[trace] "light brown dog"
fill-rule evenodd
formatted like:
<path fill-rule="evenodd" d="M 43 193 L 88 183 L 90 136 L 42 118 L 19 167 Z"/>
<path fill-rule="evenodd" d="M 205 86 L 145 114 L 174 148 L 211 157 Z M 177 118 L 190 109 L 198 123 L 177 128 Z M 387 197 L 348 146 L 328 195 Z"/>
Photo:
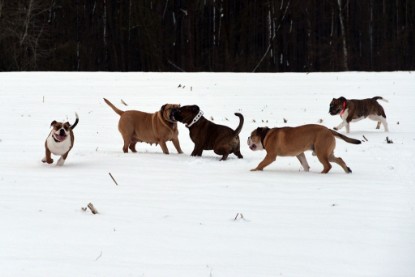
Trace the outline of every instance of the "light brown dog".
<path fill-rule="evenodd" d="M 332 129 L 339 130 L 345 126 L 346 126 L 346 133 L 350 133 L 350 122 L 355 122 L 367 118 L 377 121 L 376 129 L 379 129 L 382 123 L 386 132 L 388 132 L 388 125 L 386 121 L 386 115 L 383 108 L 376 100 L 381 100 L 387 102 L 387 100 L 377 95 L 376 97 L 358 100 L 359 99 L 353 99 L 347 100 L 345 97 L 333 98 L 330 104 L 329 111 L 330 115 L 335 115 L 339 114 L 343 121 L 337 126 Z"/>
<path fill-rule="evenodd" d="M 330 162 L 334 162 L 341 166 L 346 173 L 352 173 L 351 169 L 346 165 L 342 158 L 333 156 L 336 143 L 335 136 L 349 143 L 360 145 L 361 141 L 347 137 L 323 126 L 314 124 L 310 124 L 297 127 L 288 127 L 276 128 L 260 127 L 253 131 L 248 139 L 248 144 L 251 150 L 255 151 L 265 149 L 267 154 L 263 161 L 259 163 L 257 167 L 251 171 L 263 170 L 267 166 L 276 160 L 277 156 L 296 156 L 306 172 L 310 170 L 304 152 L 308 150 L 312 150 L 324 167 L 322 173 L 328 173 L 331 168 Z"/>
<path fill-rule="evenodd" d="M 45 163 L 52 164 L 53 162 L 51 155 L 52 154 L 61 156 L 57 163 L 57 166 L 62 166 L 64 163 L 70 151 L 73 147 L 74 143 L 74 135 L 73 130 L 79 122 L 78 114 L 75 113 L 76 117 L 74 124 L 69 124 L 69 122 L 58 122 L 54 120 L 51 124 L 52 129 L 45 142 L 45 156 L 41 161 Z"/>
<path fill-rule="evenodd" d="M 177 104 L 166 104 L 162 106 L 160 110 L 154 113 L 150 113 L 134 110 L 122 111 L 115 107 L 111 102 L 104 98 L 104 100 L 120 117 L 118 128 L 124 140 L 123 150 L 124 154 L 128 152 L 128 148 L 133 152 L 137 152 L 135 147 L 137 142 L 145 142 L 151 144 L 155 143 L 160 145 L 164 154 L 170 154 L 166 144 L 167 141 L 172 141 L 178 153 L 184 153 L 181 149 L 178 137 L 178 132 L 177 123 L 172 114 L 172 112 L 181 106 Z"/>

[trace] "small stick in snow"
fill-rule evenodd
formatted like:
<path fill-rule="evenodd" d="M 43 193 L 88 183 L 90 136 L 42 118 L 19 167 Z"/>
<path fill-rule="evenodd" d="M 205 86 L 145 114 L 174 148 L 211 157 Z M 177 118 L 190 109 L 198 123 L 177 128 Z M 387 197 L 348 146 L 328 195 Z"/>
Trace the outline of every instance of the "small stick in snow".
<path fill-rule="evenodd" d="M 245 221 L 246 221 L 246 220 L 243 215 L 242 213 L 237 213 L 234 219 L 235 222 L 238 218 L 239 215 L 239 218 Z"/>
<path fill-rule="evenodd" d="M 128 104 L 122 99 L 121 98 L 121 103 L 126 106 L 128 106 Z"/>
<path fill-rule="evenodd" d="M 90 203 L 86 206 L 89 208 L 93 214 L 98 214 L 98 212 L 92 203 Z"/>
<path fill-rule="evenodd" d="M 287 123 L 287 119 L 283 118 L 284 123 Z"/>
<path fill-rule="evenodd" d="M 102 250 L 99 255 L 95 260 L 96 261 L 102 257 Z"/>
<path fill-rule="evenodd" d="M 392 144 L 394 142 L 392 140 L 387 137 L 386 136 L 386 141 L 388 144 Z"/>
<path fill-rule="evenodd" d="M 115 179 L 112 175 L 113 174 L 109 173 L 110 176 L 116 185 L 118 186 L 118 184 Z"/>
<path fill-rule="evenodd" d="M 367 141 L 369 140 L 363 135 L 364 140 Z"/>

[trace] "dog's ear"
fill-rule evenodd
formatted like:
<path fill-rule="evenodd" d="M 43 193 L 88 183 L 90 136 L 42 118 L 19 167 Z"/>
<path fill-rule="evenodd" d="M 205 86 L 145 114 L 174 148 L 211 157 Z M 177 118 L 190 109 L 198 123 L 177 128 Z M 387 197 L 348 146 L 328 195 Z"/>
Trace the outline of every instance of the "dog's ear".
<path fill-rule="evenodd" d="M 57 122 L 56 120 L 55 120 L 51 122 L 50 127 L 54 126 Z"/>
<path fill-rule="evenodd" d="M 266 135 L 270 129 L 269 127 L 258 127 L 256 131 L 258 135 L 262 138 L 266 136 Z"/>
<path fill-rule="evenodd" d="M 200 110 L 199 106 L 195 105 L 192 106 L 192 111 L 197 112 L 201 111 Z"/>
<path fill-rule="evenodd" d="M 342 96 L 337 99 L 342 102 L 342 103 L 346 101 L 347 101 L 345 97 Z"/>
<path fill-rule="evenodd" d="M 162 107 L 161 105 L 160 112 L 164 112 L 162 111 L 166 108 L 167 104 L 164 104 Z"/>

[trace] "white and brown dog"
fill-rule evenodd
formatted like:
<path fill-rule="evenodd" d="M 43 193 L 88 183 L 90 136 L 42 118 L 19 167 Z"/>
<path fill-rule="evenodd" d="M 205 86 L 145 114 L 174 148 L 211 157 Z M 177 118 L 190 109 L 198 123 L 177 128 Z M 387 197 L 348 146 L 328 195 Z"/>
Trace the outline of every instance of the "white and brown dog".
<path fill-rule="evenodd" d="M 79 118 L 77 113 L 75 113 L 76 119 L 73 125 L 70 125 L 69 122 L 62 122 L 52 121 L 51 124 L 52 129 L 50 133 L 45 142 L 45 156 L 41 161 L 45 163 L 52 164 L 54 160 L 51 158 L 51 154 L 57 155 L 61 156 L 57 163 L 57 166 L 62 166 L 67 158 L 69 152 L 72 148 L 74 143 L 74 137 L 73 130 L 79 122 Z"/>
<path fill-rule="evenodd" d="M 346 126 L 346 132 L 349 133 L 350 131 L 350 122 L 354 122 L 359 121 L 365 118 L 368 118 L 372 120 L 377 121 L 376 129 L 379 129 L 381 124 L 383 124 L 385 131 L 388 132 L 388 125 L 386 121 L 386 115 L 383 108 L 376 100 L 382 100 L 388 102 L 387 100 L 379 96 L 375 97 L 361 100 L 353 99 L 347 100 L 344 96 L 337 99 L 333 98 L 330 104 L 329 111 L 330 115 L 335 115 L 340 114 L 340 116 L 343 121 L 337 126 L 332 129 L 339 130 L 345 126 Z"/>

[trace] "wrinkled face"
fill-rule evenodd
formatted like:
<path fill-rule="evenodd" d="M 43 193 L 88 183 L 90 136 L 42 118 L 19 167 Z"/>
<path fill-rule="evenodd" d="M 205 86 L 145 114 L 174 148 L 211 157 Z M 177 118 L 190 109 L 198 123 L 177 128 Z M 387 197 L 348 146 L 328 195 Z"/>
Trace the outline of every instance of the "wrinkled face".
<path fill-rule="evenodd" d="M 193 118 L 199 113 L 200 109 L 197 105 L 185 105 L 187 106 L 183 106 L 178 109 L 174 111 L 173 116 L 174 119 L 180 122 L 188 124 L 188 123 L 192 122 Z"/>
<path fill-rule="evenodd" d="M 336 115 L 340 113 L 342 109 L 343 103 L 343 102 L 347 100 L 343 97 L 341 97 L 337 99 L 333 98 L 331 102 L 330 101 L 329 112 L 332 115 Z"/>
<path fill-rule="evenodd" d="M 174 116 L 174 115 L 176 112 L 180 107 L 180 105 L 178 104 L 166 104 L 162 106 L 160 110 L 161 113 L 163 118 L 168 121 L 172 123 L 176 123 L 177 121 Z"/>
<path fill-rule="evenodd" d="M 53 121 L 51 124 L 52 128 L 52 135 L 56 141 L 62 141 L 66 139 L 69 133 L 70 129 L 70 124 L 67 122 L 64 123 L 60 122 Z"/>
<path fill-rule="evenodd" d="M 264 148 L 262 144 L 261 139 L 262 138 L 261 133 L 264 128 L 258 128 L 252 132 L 250 137 L 248 137 L 248 139 L 247 143 L 249 147 L 252 151 L 263 150 Z"/>

